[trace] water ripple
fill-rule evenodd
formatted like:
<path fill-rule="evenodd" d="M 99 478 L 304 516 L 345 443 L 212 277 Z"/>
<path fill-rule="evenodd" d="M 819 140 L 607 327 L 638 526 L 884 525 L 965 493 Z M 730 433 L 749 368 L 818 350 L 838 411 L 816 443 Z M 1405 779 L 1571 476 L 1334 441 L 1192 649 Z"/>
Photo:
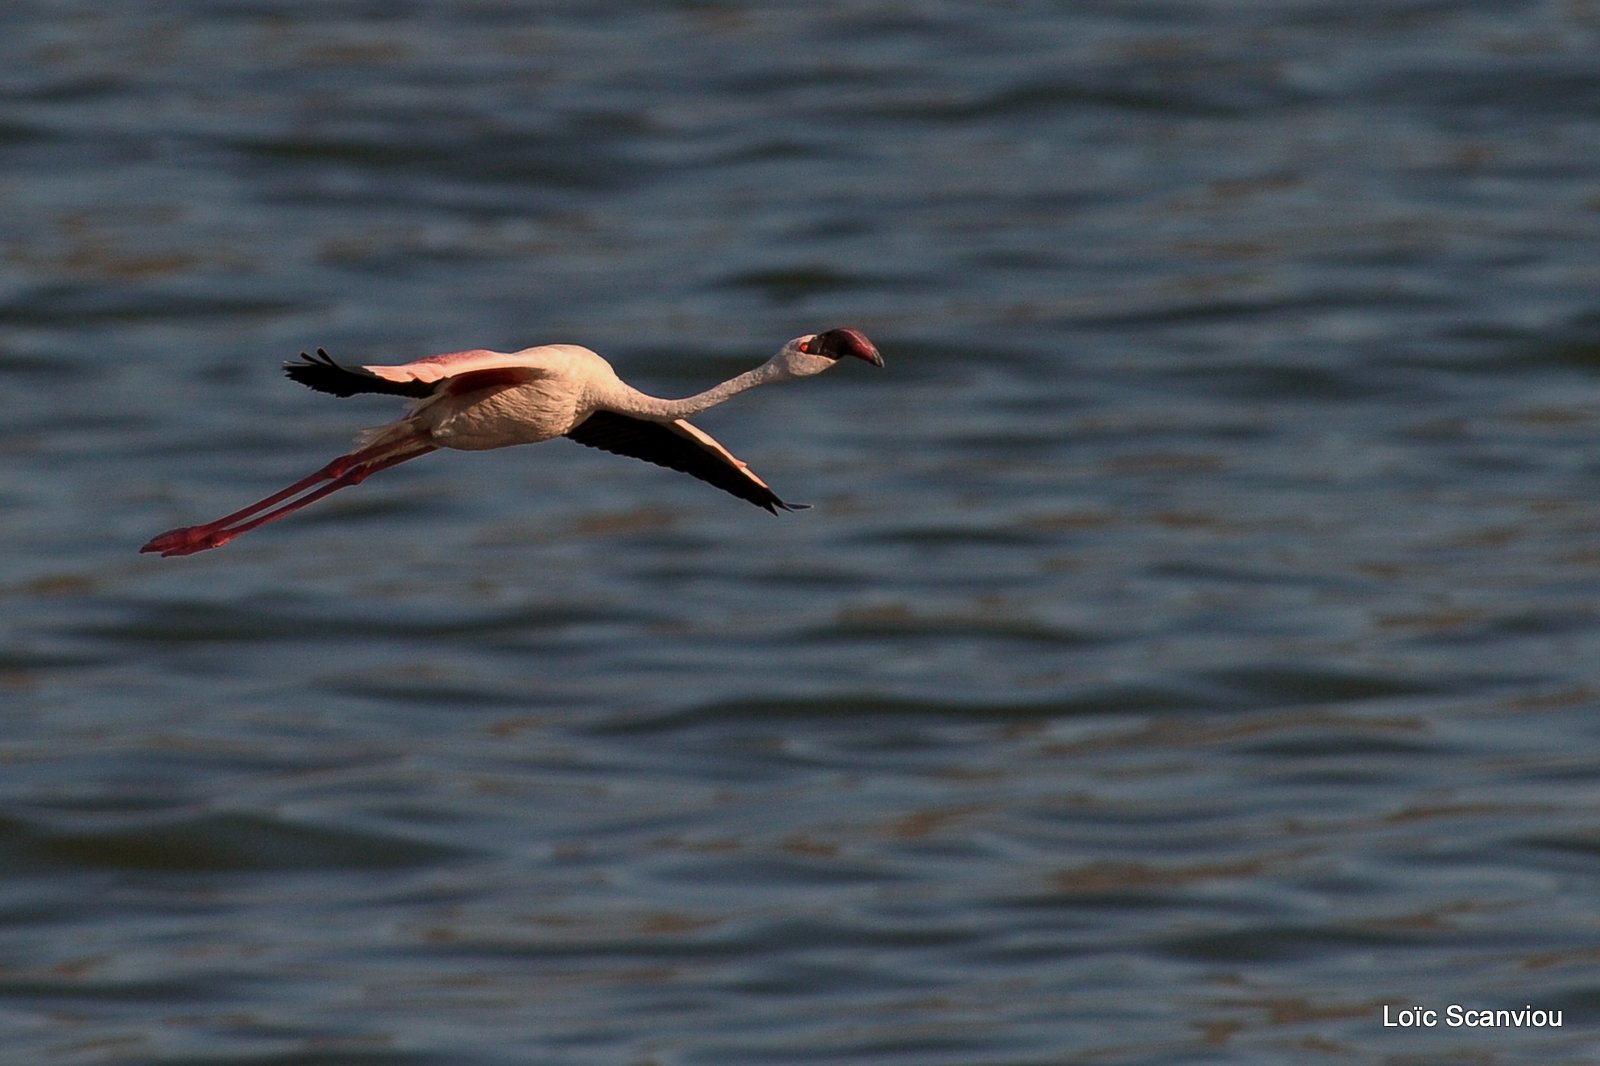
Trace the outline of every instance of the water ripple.
<path fill-rule="evenodd" d="M 568 1063 L 1592 1061 L 1596 759 L 1596 247 L 1593 12 L 1581 3 L 1504 7 L 1408 0 L 1263 5 L 785 4 L 320 5 L 10 5 L 0 11 L 6 254 L 0 258 L 0 519 L 8 548 L 0 564 L 0 938 L 6 1055 L 27 1063 Z M 277 364 L 319 344 L 365 362 L 568 339 L 593 346 L 644 389 L 685 396 L 755 365 L 785 337 L 843 323 L 872 334 L 889 363 L 748 394 L 698 420 L 777 488 L 816 509 L 775 519 L 688 478 L 561 444 L 412 463 L 214 553 L 171 561 L 136 554 L 159 529 L 222 511 L 322 462 L 399 405 L 305 394 Z M 1385 1005 L 1565 1008 L 1563 1029 L 1396 1031 Z"/>

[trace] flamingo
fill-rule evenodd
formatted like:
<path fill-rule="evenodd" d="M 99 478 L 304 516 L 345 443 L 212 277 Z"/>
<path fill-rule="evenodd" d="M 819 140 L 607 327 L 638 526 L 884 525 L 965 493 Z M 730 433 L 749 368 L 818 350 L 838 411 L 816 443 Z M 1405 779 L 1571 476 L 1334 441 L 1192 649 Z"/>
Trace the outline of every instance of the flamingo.
<path fill-rule="evenodd" d="M 554 343 L 510 353 L 474 350 L 437 355 L 398 365 L 346 366 L 319 349 L 283 366 L 288 377 L 313 389 L 342 397 L 363 393 L 399 394 L 416 401 L 399 420 L 361 434 L 355 449 L 278 492 L 212 522 L 170 530 L 151 539 L 140 551 L 178 557 L 217 547 L 383 470 L 441 448 L 475 451 L 532 443 L 563 436 L 585 445 L 684 472 L 775 514 L 808 506 L 786 503 L 717 440 L 685 420 L 756 386 L 814 376 L 849 355 L 881 368 L 884 362 L 875 345 L 858 329 L 838 328 L 789 340 L 768 362 L 696 395 L 674 401 L 650 396 L 624 383 L 605 359 L 585 347 Z"/>

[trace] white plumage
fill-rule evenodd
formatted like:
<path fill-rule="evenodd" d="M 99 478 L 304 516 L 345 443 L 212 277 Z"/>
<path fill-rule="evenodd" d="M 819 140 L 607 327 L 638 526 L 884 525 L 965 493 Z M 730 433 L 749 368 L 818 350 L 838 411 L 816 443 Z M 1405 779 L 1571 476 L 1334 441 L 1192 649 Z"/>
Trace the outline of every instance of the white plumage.
<path fill-rule="evenodd" d="M 171 530 L 152 539 L 140 551 L 181 556 L 216 547 L 391 466 L 438 449 L 481 450 L 538 442 L 564 435 L 583 444 L 683 471 L 774 513 L 804 506 L 787 504 L 717 441 L 686 420 L 755 386 L 816 375 L 848 355 L 881 367 L 884 361 L 873 343 L 859 330 L 840 328 L 792 339 L 764 364 L 694 396 L 672 401 L 650 396 L 624 383 L 605 359 L 586 348 L 567 344 L 544 345 L 512 353 L 472 350 L 433 356 L 400 365 L 343 366 L 321 351 L 285 365 L 288 376 L 310 387 L 339 396 L 382 392 L 416 399 L 401 419 L 363 434 L 356 449 L 275 494 L 212 522 Z"/>

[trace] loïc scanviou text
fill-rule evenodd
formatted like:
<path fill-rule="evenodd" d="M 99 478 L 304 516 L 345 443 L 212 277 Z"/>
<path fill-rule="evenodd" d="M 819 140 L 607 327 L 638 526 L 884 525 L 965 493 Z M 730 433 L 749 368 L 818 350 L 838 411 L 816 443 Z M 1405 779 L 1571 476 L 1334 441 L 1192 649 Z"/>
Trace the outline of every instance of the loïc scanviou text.
<path fill-rule="evenodd" d="M 1453 1028 L 1527 1028 L 1540 1027 L 1557 1028 L 1563 1026 L 1563 1011 L 1538 1008 L 1528 1005 L 1513 1009 L 1476 1009 L 1457 1004 L 1450 1004 L 1442 1010 L 1420 1006 L 1395 1007 L 1387 1004 L 1383 1007 L 1383 1027 L 1418 1028 L 1435 1028 L 1441 1025 Z"/>

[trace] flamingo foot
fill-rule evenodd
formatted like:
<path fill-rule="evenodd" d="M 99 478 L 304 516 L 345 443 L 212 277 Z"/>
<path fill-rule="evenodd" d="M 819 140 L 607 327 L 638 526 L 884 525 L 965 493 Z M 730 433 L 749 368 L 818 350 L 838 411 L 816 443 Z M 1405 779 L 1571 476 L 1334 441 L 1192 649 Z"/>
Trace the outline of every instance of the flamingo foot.
<path fill-rule="evenodd" d="M 242 530 L 229 530 L 208 524 L 178 528 L 168 531 L 153 538 L 140 549 L 141 553 L 157 552 L 163 557 L 183 556 L 222 546 L 236 537 Z"/>

